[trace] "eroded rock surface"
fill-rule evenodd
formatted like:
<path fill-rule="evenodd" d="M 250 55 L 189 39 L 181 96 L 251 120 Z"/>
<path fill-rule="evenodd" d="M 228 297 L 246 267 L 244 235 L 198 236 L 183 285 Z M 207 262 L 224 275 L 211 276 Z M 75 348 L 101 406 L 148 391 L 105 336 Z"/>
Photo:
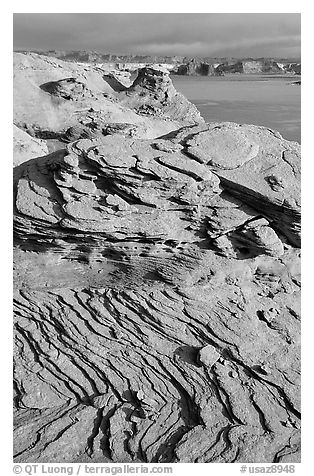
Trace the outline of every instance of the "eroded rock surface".
<path fill-rule="evenodd" d="M 273 222 L 273 227 L 286 236 L 290 243 L 296 246 L 300 246 L 300 144 L 282 139 L 278 132 L 261 127 L 229 123 L 213 124 L 205 126 L 184 128 L 167 136 L 172 142 L 181 144 L 185 149 L 186 154 L 203 164 L 207 164 L 219 178 L 224 189 L 234 197 L 238 198 L 244 203 L 251 206 Z"/>
<path fill-rule="evenodd" d="M 15 241 L 15 461 L 22 462 L 295 462 L 300 458 L 300 436 L 299 351 L 300 339 L 299 160 L 299 146 L 264 128 L 227 123 L 186 127 L 158 139 L 140 139 L 121 134 L 72 142 L 63 150 L 21 164 L 14 169 Z"/>
<path fill-rule="evenodd" d="M 24 131 L 13 125 L 13 165 L 16 166 L 32 158 L 43 156 L 48 154 L 49 151 L 45 141 L 33 137 L 28 134 Z"/>

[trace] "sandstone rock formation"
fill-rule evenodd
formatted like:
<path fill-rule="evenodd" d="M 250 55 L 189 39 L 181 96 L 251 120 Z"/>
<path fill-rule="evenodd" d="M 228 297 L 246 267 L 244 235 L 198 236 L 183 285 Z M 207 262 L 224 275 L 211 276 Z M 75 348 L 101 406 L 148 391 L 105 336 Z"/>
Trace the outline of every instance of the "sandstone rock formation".
<path fill-rule="evenodd" d="M 43 157 L 32 156 L 14 168 L 15 296 L 15 362 L 14 366 L 15 412 L 14 454 L 16 462 L 157 462 L 223 462 L 296 462 L 300 459 L 300 146 L 268 128 L 230 123 L 191 124 L 173 128 L 175 121 L 168 119 L 182 103 L 165 72 L 146 68 L 126 91 L 116 92 L 122 111 L 139 116 L 138 108 L 161 105 L 151 116 L 154 121 L 172 122 L 172 129 L 150 138 L 131 134 L 134 121 L 107 121 L 102 114 L 103 101 L 98 94 L 91 120 L 97 133 L 85 136 L 79 119 L 67 128 L 69 144 Z M 63 76 L 41 80 L 38 94 L 48 94 L 50 104 L 76 104 L 93 100 L 94 89 L 76 75 Z"/>
<path fill-rule="evenodd" d="M 288 63 L 283 66 L 284 70 L 288 73 L 291 73 L 299 75 L 301 74 L 301 64 L 299 63 Z"/>
<path fill-rule="evenodd" d="M 66 61 L 73 62 L 100 64 L 98 63 L 124 64 L 128 63 L 143 64 L 178 63 L 182 63 L 184 59 L 184 56 L 139 55 L 134 55 L 130 54 L 126 55 L 120 55 L 104 53 L 93 51 L 74 50 L 72 51 L 62 51 L 50 50 L 48 51 L 33 51 L 38 54 L 52 57 Z"/>
<path fill-rule="evenodd" d="M 192 124 L 204 122 L 195 106 L 174 90 L 167 71 L 153 68 L 143 68 L 129 88 L 119 82 L 119 75 L 113 71 L 108 77 L 109 72 L 96 67 L 66 62 L 34 54 L 24 55 L 16 52 L 14 68 L 14 124 L 34 137 L 49 140 L 69 140 L 69 129 L 80 130 L 80 138 L 103 136 L 107 134 L 107 125 L 113 123 L 127 123 L 134 126 L 133 132 L 136 137 L 153 138 L 179 128 L 183 124 Z M 147 87 L 150 81 L 153 88 Z M 155 81 L 158 88 L 154 90 Z M 115 75 L 115 83 L 111 80 Z"/>
<path fill-rule="evenodd" d="M 187 75 L 214 76 L 218 76 L 224 73 L 219 69 L 213 65 L 194 58 L 192 60 L 184 64 L 180 65 L 177 69 L 176 74 L 183 75 Z"/>
<path fill-rule="evenodd" d="M 282 72 L 282 70 L 276 61 L 268 59 L 266 59 L 262 61 L 255 60 L 251 61 L 243 61 L 243 73 L 247 74 L 262 73 L 272 73 L 270 74 L 278 73 Z"/>
<path fill-rule="evenodd" d="M 178 66 L 176 70 L 177 74 L 185 75 L 220 76 L 227 74 L 280 74 L 284 73 L 301 75 L 301 64 L 276 61 L 270 58 L 252 59 L 243 59 L 239 60 L 231 59 L 214 59 L 210 58 L 200 59 L 193 58 Z"/>

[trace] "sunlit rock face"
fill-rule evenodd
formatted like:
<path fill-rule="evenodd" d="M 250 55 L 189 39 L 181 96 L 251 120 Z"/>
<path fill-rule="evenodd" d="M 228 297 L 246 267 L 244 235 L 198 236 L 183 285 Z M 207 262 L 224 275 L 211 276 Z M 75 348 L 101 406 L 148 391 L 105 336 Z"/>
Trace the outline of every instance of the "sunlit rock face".
<path fill-rule="evenodd" d="M 35 138 L 47 140 L 50 147 L 52 141 L 61 142 L 58 148 L 62 149 L 62 144 L 81 138 L 93 138 L 104 137 L 115 132 L 110 125 L 115 124 L 129 124 L 133 129 L 123 131 L 125 135 L 141 138 L 154 138 L 177 129 L 183 125 L 190 125 L 204 122 L 197 109 L 181 94 L 176 92 L 169 77 L 169 71 L 159 67 L 145 67 L 139 70 L 136 78 L 131 81 L 120 70 L 67 62 L 32 53 L 28 54 L 14 53 L 14 124 Z"/>
<path fill-rule="evenodd" d="M 25 161 L 27 161 L 32 157 L 37 157 L 47 155 L 49 152 L 48 148 L 44 140 L 34 138 L 28 134 L 24 131 L 13 125 L 13 165 L 16 166 Z"/>

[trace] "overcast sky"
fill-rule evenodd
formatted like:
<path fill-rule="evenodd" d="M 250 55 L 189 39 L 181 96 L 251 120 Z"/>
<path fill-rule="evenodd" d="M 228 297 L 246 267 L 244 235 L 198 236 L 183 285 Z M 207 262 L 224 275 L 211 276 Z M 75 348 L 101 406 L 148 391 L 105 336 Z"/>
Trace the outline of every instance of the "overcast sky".
<path fill-rule="evenodd" d="M 58 13 L 16 13 L 14 17 L 14 49 L 36 50 L 90 50 L 118 54 L 182 55 L 191 56 L 278 57 L 300 57 L 300 13 L 203 13 L 190 14 L 180 13 L 141 13 Z"/>

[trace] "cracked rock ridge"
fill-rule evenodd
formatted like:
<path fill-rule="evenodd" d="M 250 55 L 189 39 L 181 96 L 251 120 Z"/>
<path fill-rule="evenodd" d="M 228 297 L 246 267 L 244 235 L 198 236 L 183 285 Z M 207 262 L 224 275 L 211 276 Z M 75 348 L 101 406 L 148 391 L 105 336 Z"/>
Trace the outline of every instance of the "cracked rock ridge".
<path fill-rule="evenodd" d="M 14 366 L 15 414 L 14 452 L 16 462 L 146 462 L 165 463 L 298 462 L 300 457 L 300 269 L 300 151 L 298 145 L 265 128 L 227 123 L 183 127 L 158 139 L 127 137 L 117 134 L 95 139 L 83 139 L 70 143 L 65 149 L 19 164 L 14 170 L 15 288 L 15 362 Z M 152 84 L 145 74 L 143 80 L 148 89 Z"/>

